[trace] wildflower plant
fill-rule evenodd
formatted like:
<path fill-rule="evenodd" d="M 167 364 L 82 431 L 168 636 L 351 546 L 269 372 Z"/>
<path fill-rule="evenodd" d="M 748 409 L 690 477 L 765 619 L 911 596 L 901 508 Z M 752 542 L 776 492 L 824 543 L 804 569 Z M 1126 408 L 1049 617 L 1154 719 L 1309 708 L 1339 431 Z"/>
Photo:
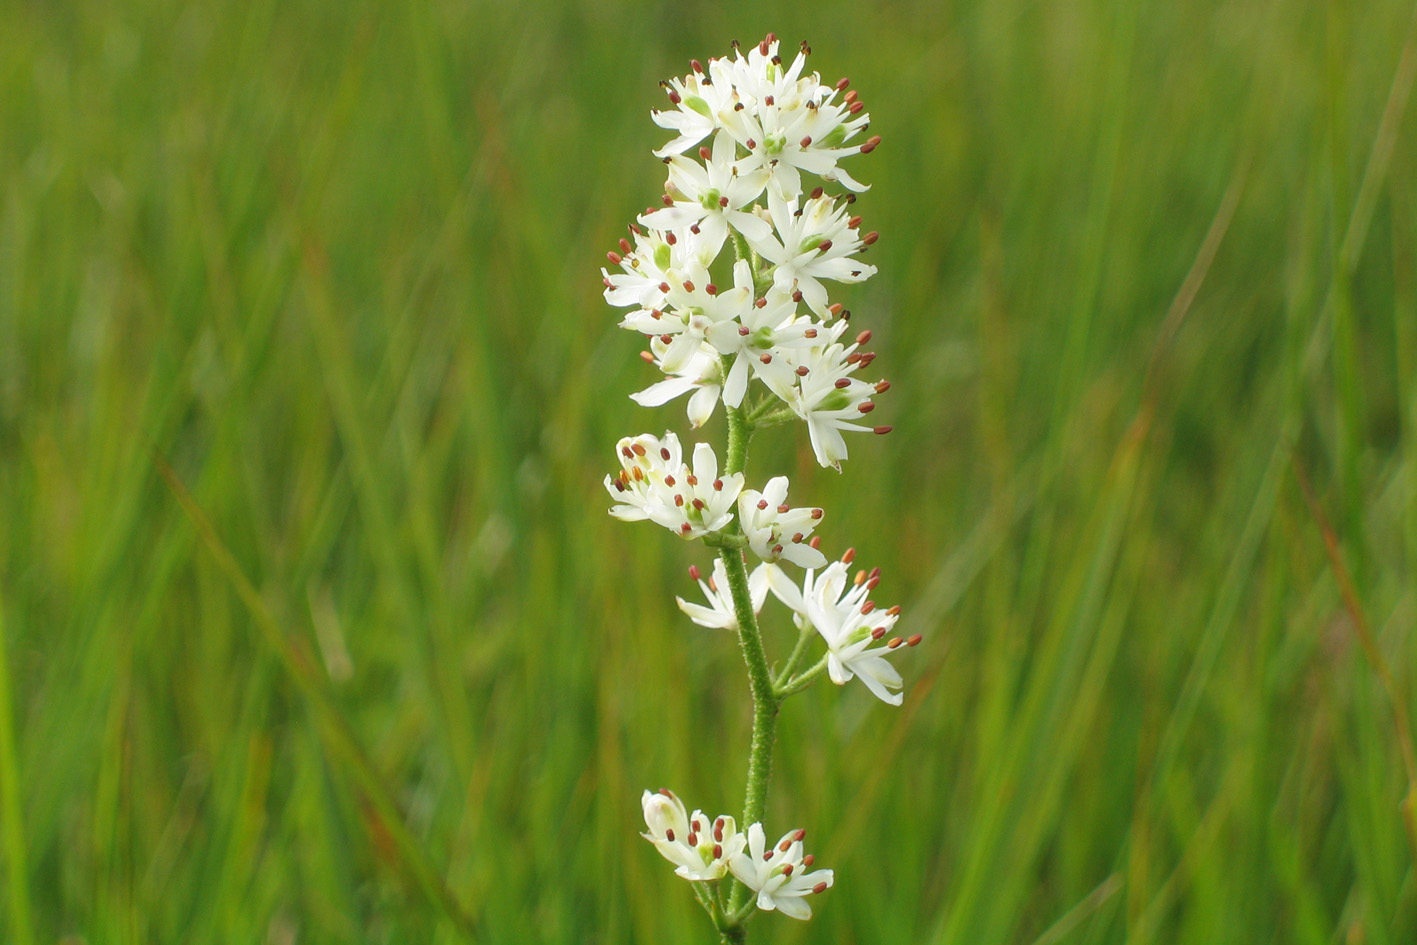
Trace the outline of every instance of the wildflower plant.
<path fill-rule="evenodd" d="M 873 362 L 869 331 L 852 332 L 849 311 L 831 300 L 828 285 L 862 282 L 876 272 L 860 258 L 877 238 L 851 210 L 857 194 L 867 190 L 839 162 L 873 151 L 880 137 L 867 135 L 870 117 L 846 78 L 830 86 L 804 68 L 810 51 L 805 42 L 789 64 L 772 34 L 746 51 L 734 44 L 733 56 L 692 63 L 690 74 L 663 83 L 671 107 L 653 113 L 654 122 L 676 135 L 654 154 L 668 167 L 662 204 L 640 215 L 602 273 L 607 303 L 628 310 L 619 324 L 647 339 L 643 358 L 664 376 L 630 397 L 651 408 L 687 395 L 688 424 L 697 430 L 722 402 L 728 429 L 722 456 L 708 443 L 683 444 L 674 432 L 623 437 L 615 448 L 621 469 L 605 478 L 615 518 L 650 522 L 717 551 L 709 576 L 689 568 L 703 602 L 677 599 L 687 618 L 701 627 L 735 633 L 746 664 L 754 711 L 743 818 L 688 809 L 671 790 L 643 793 L 644 835 L 688 882 L 725 942 L 743 942 L 746 922 L 757 909 L 809 919 L 812 899 L 834 884 L 833 870 L 816 868 L 802 829 L 792 829 L 769 847 L 763 820 L 771 773 L 776 719 L 782 702 L 824 675 L 839 686 L 858 678 L 872 695 L 889 705 L 901 705 L 903 681 L 889 657 L 920 640 L 892 635 L 900 607 L 878 607 L 871 597 L 880 582 L 879 569 L 852 571 L 853 550 L 829 564 L 816 532 L 824 510 L 788 505 L 789 479 L 776 475 L 757 486 L 745 476 L 750 440 L 766 427 L 802 420 L 818 464 L 839 470 L 848 453 L 845 433 L 891 431 L 865 422 L 889 383 L 861 376 Z M 798 634 L 785 659 L 771 665 L 758 622 L 770 596 L 786 608 Z"/>

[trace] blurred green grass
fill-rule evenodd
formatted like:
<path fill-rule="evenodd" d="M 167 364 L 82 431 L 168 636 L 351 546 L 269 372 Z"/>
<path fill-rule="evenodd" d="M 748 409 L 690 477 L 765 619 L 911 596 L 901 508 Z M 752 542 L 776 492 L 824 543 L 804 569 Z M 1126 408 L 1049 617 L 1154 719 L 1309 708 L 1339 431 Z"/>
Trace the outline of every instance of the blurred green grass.
<path fill-rule="evenodd" d="M 639 838 L 638 792 L 666 784 L 706 808 L 738 805 L 748 726 L 745 679 L 729 642 L 688 625 L 672 604 L 699 552 L 651 529 L 612 522 L 599 484 L 619 435 L 684 425 L 677 405 L 650 414 L 624 396 L 650 380 L 601 295 L 597 269 L 625 222 L 659 192 L 656 81 L 767 31 L 810 40 L 825 78 L 851 75 L 885 144 L 852 172 L 875 186 L 861 201 L 881 275 L 847 295 L 894 386 L 878 413 L 897 433 L 856 443 L 842 477 L 816 469 L 798 429 L 757 443 L 751 468 L 792 471 L 796 501 L 825 506 L 827 549 L 855 544 L 927 643 L 910 655 L 906 706 L 889 712 L 856 690 L 814 689 L 784 708 L 769 826 L 807 825 L 839 880 L 808 926 L 768 915 L 753 925 L 760 941 L 870 943 L 1411 942 L 1417 935 L 1417 891 L 1398 804 L 1408 789 L 1390 700 L 1364 655 L 1293 468 L 1311 478 L 1408 710 L 1417 661 L 1417 133 L 1412 115 L 1413 11 L 1410 3 L 1135 2 L 662 6 L 625 3 L 139 3 L 0 6 L 0 471 L 0 793 L 6 942 L 647 942 L 712 940 L 686 889 Z M 248 601 L 159 474 L 169 462 L 254 590 Z"/>

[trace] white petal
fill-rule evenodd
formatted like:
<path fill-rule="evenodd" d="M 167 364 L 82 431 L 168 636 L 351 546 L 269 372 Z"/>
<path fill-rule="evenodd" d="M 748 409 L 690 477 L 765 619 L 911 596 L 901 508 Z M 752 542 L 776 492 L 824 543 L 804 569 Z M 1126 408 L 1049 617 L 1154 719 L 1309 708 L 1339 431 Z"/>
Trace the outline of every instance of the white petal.
<path fill-rule="evenodd" d="M 640 392 L 630 394 L 630 399 L 642 406 L 649 407 L 654 407 L 662 405 L 678 397 L 692 389 L 695 385 L 693 380 L 681 377 L 673 377 L 656 383 Z"/>

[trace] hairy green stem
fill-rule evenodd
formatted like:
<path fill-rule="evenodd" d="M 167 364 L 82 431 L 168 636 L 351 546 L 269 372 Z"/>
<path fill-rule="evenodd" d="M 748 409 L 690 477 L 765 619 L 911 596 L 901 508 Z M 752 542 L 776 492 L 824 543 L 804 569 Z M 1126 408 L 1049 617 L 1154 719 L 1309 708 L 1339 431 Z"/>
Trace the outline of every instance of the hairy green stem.
<path fill-rule="evenodd" d="M 719 553 L 724 566 L 737 621 L 740 646 L 747 666 L 754 709 L 754 716 L 742 823 L 745 827 L 763 820 L 771 774 L 773 745 L 779 704 L 752 603 L 746 567 L 741 549 L 721 548 Z M 730 475 L 744 471 L 751 429 L 742 407 L 728 409 L 728 443 L 725 473 Z M 729 900 L 731 913 L 737 913 L 746 902 L 748 889 L 736 881 Z M 725 942 L 743 942 L 744 933 L 740 926 L 723 932 Z"/>

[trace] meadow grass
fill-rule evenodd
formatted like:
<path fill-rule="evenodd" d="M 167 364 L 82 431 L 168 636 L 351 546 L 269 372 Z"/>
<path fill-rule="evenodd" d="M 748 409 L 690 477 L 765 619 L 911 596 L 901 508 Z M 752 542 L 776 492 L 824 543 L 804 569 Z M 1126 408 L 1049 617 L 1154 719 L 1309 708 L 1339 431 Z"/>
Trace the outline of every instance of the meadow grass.
<path fill-rule="evenodd" d="M 598 268 L 628 219 L 659 193 L 657 81 L 769 30 L 814 45 L 813 66 L 860 89 L 884 144 L 856 166 L 879 276 L 843 297 L 875 334 L 891 437 L 856 440 L 842 476 L 816 468 L 802 430 L 787 426 L 756 442 L 749 470 L 791 470 L 795 501 L 826 507 L 826 549 L 853 544 L 925 643 L 901 662 L 909 688 L 899 711 L 824 683 L 783 708 L 768 831 L 803 824 L 838 880 L 810 924 L 759 916 L 750 938 L 781 943 L 1374 943 L 1417 939 L 1414 845 L 1400 806 L 1413 786 L 1399 720 L 1417 707 L 1417 103 L 1417 22 L 1411 2 L 1288 4 L 1270 0 L 755 4 L 198 2 L 0 6 L 0 939 L 10 942 L 711 942 L 689 893 L 638 834 L 640 790 L 669 785 L 707 809 L 739 805 L 750 708 L 733 641 L 689 625 L 672 603 L 703 550 L 609 518 L 602 486 L 618 436 L 684 426 L 678 405 L 646 412 L 624 396 L 652 380 L 600 293 Z M 785 653 L 790 627 L 767 626 L 768 646 Z"/>

